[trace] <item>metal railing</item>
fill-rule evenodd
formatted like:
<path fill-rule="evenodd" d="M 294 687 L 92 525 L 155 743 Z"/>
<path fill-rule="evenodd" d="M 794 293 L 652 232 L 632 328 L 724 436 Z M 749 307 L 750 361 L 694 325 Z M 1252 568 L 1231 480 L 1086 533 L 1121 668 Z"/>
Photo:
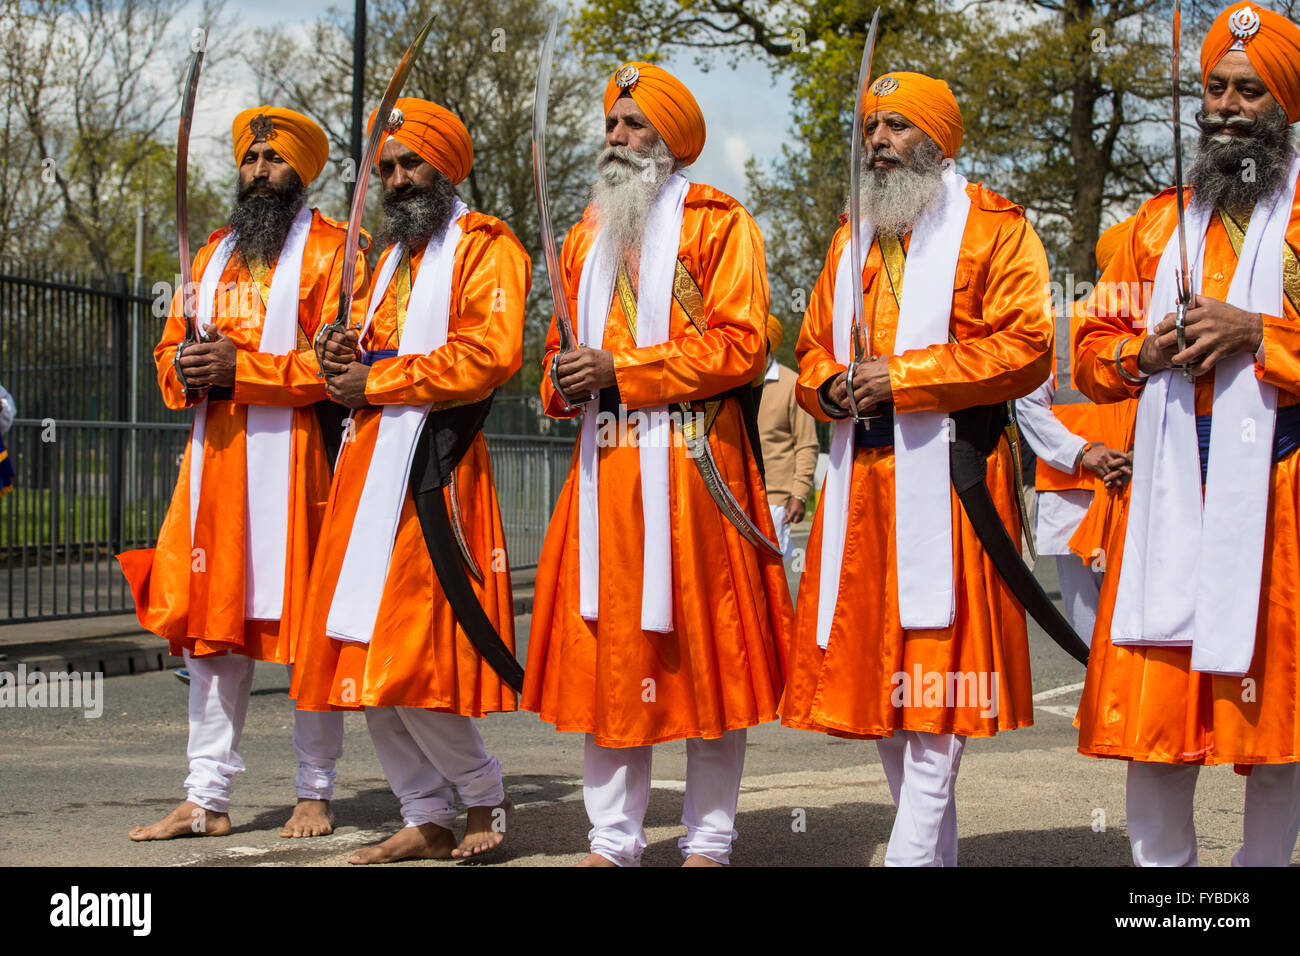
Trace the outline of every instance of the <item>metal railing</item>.
<path fill-rule="evenodd" d="M 142 424 L 51 419 L 17 419 L 5 440 L 16 472 L 14 491 L 0 499 L 0 623 L 23 623 L 132 612 L 132 597 L 114 556 L 125 550 L 152 547 L 174 492 L 190 426 L 183 423 Z M 573 438 L 487 436 L 512 570 L 536 566 L 554 504 L 571 462 Z"/>

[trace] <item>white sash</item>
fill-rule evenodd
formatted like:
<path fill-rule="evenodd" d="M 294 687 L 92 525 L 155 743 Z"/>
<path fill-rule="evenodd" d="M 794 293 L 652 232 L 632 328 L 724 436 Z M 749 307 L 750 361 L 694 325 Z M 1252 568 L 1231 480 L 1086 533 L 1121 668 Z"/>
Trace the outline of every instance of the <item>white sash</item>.
<path fill-rule="evenodd" d="M 245 618 L 249 620 L 279 620 L 283 607 L 288 522 L 293 408 L 278 406 L 247 405 L 246 460 Z M 264 354 L 285 355 L 296 348 L 302 260 L 312 221 L 312 211 L 304 207 L 293 220 L 276 264 L 258 348 Z M 212 322 L 219 281 L 238 241 L 233 231 L 224 236 L 204 270 L 198 294 L 196 322 L 200 330 Z M 192 542 L 202 484 L 203 454 L 208 404 L 206 396 L 197 406 L 190 442 L 190 526 Z"/>
<path fill-rule="evenodd" d="M 410 475 L 415 447 L 431 405 L 384 405 L 364 485 L 351 526 L 347 546 L 327 618 L 326 632 L 329 637 L 368 645 L 375 628 Z M 398 355 L 426 355 L 447 344 L 455 255 L 462 231 L 458 221 L 469 209 L 457 197 L 445 232 L 429 241 L 413 283 L 398 351 Z M 402 244 L 393 247 L 373 288 L 363 338 L 404 253 Z"/>
<path fill-rule="evenodd" d="M 673 629 L 672 568 L 669 480 L 670 421 L 666 405 L 643 410 L 647 419 L 638 432 L 644 535 L 641 629 L 666 634 Z M 668 340 L 673 281 L 680 241 L 684 204 L 689 182 L 677 172 L 665 184 L 651 206 L 642 243 L 639 271 L 636 344 L 639 349 Z M 579 507 L 580 565 L 580 611 L 584 620 L 598 619 L 600 584 L 597 419 L 599 408 L 593 403 L 584 414 L 580 442 Z M 578 335 L 587 344 L 603 343 L 615 285 L 617 256 L 605 254 L 603 232 L 598 234 L 584 264 L 578 291 Z"/>
<path fill-rule="evenodd" d="M 1215 365 L 1214 396 L 1208 473 L 1203 498 L 1195 419 L 1195 385 L 1174 369 L 1149 377 L 1138 405 L 1129 518 L 1110 638 L 1115 645 L 1192 646 L 1191 669 L 1207 673 L 1240 676 L 1246 673 L 1254 654 L 1277 405 L 1276 387 L 1258 380 L 1253 356 L 1239 352 Z M 1300 171 L 1300 158 L 1293 155 L 1284 188 L 1256 205 L 1226 301 L 1243 310 L 1277 316 L 1283 315 L 1282 255 Z M 1147 313 L 1149 331 L 1175 309 L 1179 248 L 1175 232 L 1161 257 Z M 1201 289 L 1206 238 L 1212 212 L 1195 204 L 1188 211 L 1187 229 L 1193 288 Z"/>
<path fill-rule="evenodd" d="M 947 412 L 895 413 L 894 423 L 896 552 L 900 621 L 904 629 L 949 628 L 955 617 Z M 948 342 L 954 284 L 960 247 L 971 205 L 966 189 L 967 181 L 950 167 L 943 172 L 944 198 L 925 213 L 912 232 L 902 290 L 894 354 Z M 818 600 L 817 635 L 819 647 L 827 648 L 839 590 L 848 517 L 855 446 L 852 420 L 835 422 L 825 492 L 821 573 Z M 837 265 L 833 312 L 835 360 L 847 366 L 852 359 L 851 332 L 855 288 L 849 243 Z M 874 224 L 864 218 L 861 235 L 864 249 L 869 249 L 875 234 Z"/>

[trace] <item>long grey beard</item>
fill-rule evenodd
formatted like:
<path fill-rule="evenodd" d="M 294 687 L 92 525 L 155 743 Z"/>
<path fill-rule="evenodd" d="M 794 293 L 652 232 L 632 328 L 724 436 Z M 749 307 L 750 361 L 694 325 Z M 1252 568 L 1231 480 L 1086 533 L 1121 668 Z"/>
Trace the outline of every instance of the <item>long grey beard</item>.
<path fill-rule="evenodd" d="M 1196 118 L 1202 132 L 1197 157 L 1188 174 L 1189 182 L 1194 188 L 1193 204 L 1212 210 L 1245 213 L 1281 187 L 1291 162 L 1291 132 L 1285 111 L 1280 105 L 1252 121 L 1242 117 L 1225 118 L 1200 112 Z M 1241 131 L 1237 136 L 1222 134 L 1225 127 L 1234 127 Z"/>
<path fill-rule="evenodd" d="M 917 145 L 910 160 L 905 162 L 900 155 L 888 150 L 877 152 L 869 150 L 864 154 L 860 185 L 862 214 L 872 222 L 879 233 L 900 237 L 907 235 L 928 209 L 932 206 L 943 191 L 943 173 L 945 158 L 941 148 L 928 136 Z M 894 159 L 899 165 L 874 170 L 870 164 L 877 158 Z M 846 197 L 845 212 L 849 213 L 849 201 Z"/>
<path fill-rule="evenodd" d="M 295 217 L 306 203 L 306 188 L 295 174 L 289 182 L 282 186 L 276 186 L 266 181 L 256 181 L 245 187 L 237 187 L 236 203 L 229 216 L 228 223 L 236 233 L 236 247 L 247 260 L 259 259 L 269 264 L 276 261 Z"/>
<path fill-rule="evenodd" d="M 435 172 L 435 180 L 428 186 L 406 185 L 399 190 L 385 191 L 382 202 L 384 221 L 377 238 L 382 247 L 402 242 L 408 250 L 422 248 L 435 233 L 439 234 L 448 226 L 455 199 L 455 190 L 447 177 Z"/>
<path fill-rule="evenodd" d="M 615 257 L 624 256 L 634 262 L 638 260 L 641 243 L 650 209 L 660 191 L 677 167 L 677 161 L 662 139 L 643 154 L 626 147 L 609 147 L 602 152 L 597 162 L 598 178 L 591 188 L 591 199 L 596 207 L 599 226 L 606 239 L 602 244 L 607 255 Z"/>

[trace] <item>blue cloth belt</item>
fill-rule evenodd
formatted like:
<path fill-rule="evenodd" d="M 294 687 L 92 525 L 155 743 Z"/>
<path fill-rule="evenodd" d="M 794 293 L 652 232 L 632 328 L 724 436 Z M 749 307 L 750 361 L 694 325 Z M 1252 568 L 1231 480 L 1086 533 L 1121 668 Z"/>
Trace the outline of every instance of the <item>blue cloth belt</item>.
<path fill-rule="evenodd" d="M 1290 456 L 1300 447 L 1300 404 L 1278 409 L 1274 437 L 1273 462 L 1278 463 Z M 1212 415 L 1197 416 L 1196 425 L 1203 485 L 1207 481 Z"/>
<path fill-rule="evenodd" d="M 882 403 L 873 411 L 869 426 L 859 422 L 855 427 L 855 448 L 886 448 L 894 446 L 894 405 L 890 403 Z"/>

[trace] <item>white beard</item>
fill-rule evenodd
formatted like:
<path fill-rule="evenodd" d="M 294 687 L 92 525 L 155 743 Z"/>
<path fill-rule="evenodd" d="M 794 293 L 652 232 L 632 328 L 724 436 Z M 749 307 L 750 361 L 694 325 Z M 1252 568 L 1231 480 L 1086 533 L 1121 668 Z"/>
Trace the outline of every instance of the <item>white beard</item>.
<path fill-rule="evenodd" d="M 927 138 L 917 146 L 909 162 L 895 166 L 878 169 L 870 169 L 871 154 L 864 155 L 864 167 L 861 171 L 861 213 L 875 225 L 878 233 L 900 237 L 907 235 L 943 192 L 943 172 L 948 164 L 938 146 Z"/>
<path fill-rule="evenodd" d="M 591 198 L 596 208 L 598 223 L 607 240 L 603 245 L 607 255 L 624 258 L 635 264 L 639 259 L 640 247 L 651 205 L 677 166 L 677 161 L 661 138 L 657 143 L 643 154 L 626 147 L 610 147 L 603 151 L 597 163 L 599 176 L 591 189 Z"/>

